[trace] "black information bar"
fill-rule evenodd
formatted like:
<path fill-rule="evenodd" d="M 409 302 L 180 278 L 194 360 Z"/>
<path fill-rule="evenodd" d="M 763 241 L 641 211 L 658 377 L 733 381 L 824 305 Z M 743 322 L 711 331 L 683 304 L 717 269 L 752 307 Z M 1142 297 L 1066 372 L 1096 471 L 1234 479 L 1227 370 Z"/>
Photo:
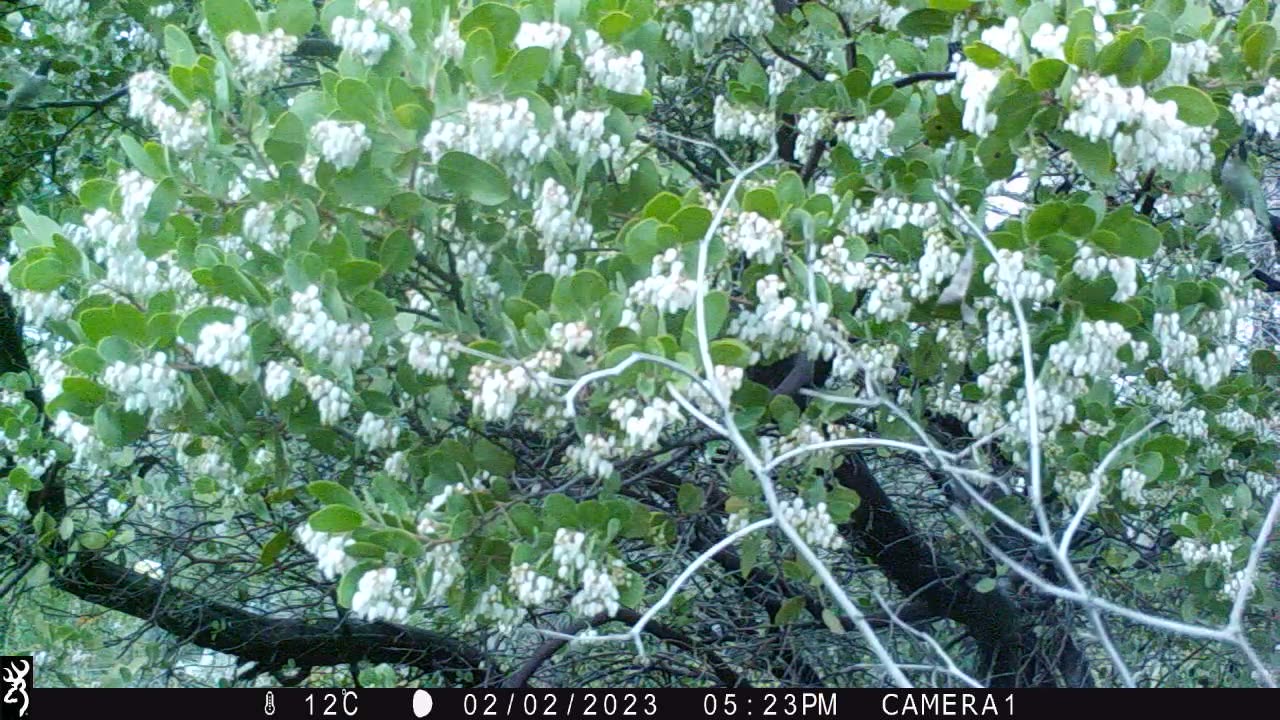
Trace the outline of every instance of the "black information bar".
<path fill-rule="evenodd" d="M 1169 717 L 1213 717 L 1227 707 L 1249 707 L 1244 694 L 1253 694 L 1259 707 L 1274 707 L 1276 695 L 1244 690 L 1021 690 L 739 689 L 550 689 L 528 690 L 474 689 L 313 689 L 291 688 L 255 689 L 32 689 L 26 719 L 157 718 L 180 720 L 412 720 L 418 718 L 461 720 L 556 718 L 768 719 L 885 718 L 1063 718 L 1067 720 L 1099 720 L 1125 711 L 1145 715 L 1170 713 Z"/>

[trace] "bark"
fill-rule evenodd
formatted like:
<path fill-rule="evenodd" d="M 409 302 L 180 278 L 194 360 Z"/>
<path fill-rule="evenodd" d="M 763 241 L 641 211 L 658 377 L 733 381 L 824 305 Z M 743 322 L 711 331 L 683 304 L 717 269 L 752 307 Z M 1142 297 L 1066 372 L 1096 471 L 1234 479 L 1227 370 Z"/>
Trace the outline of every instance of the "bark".
<path fill-rule="evenodd" d="M 857 492 L 862 502 L 842 530 L 845 537 L 879 567 L 903 594 L 923 600 L 934 614 L 961 624 L 977 643 L 980 655 L 980 667 L 992 686 L 1003 687 L 1019 685 L 1028 677 L 1023 668 L 1028 639 L 1021 609 L 999 590 L 979 594 L 963 570 L 944 558 L 903 520 L 865 462 L 858 455 L 849 455 L 836 471 L 836 478 L 844 486 Z"/>

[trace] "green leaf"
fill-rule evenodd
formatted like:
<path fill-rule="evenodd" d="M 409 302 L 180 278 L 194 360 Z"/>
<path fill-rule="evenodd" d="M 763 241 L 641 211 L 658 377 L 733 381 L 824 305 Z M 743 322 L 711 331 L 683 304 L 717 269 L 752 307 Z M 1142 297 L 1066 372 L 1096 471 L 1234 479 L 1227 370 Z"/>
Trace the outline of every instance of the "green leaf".
<path fill-rule="evenodd" d="M 712 360 L 715 364 L 742 367 L 749 367 L 752 351 L 745 343 L 735 338 L 723 338 L 711 342 L 709 347 Z"/>
<path fill-rule="evenodd" d="M 370 285 L 383 275 L 383 267 L 379 264 L 369 260 L 358 259 L 346 262 L 339 266 L 336 271 L 339 281 L 345 290 L 351 290 Z"/>
<path fill-rule="evenodd" d="M 986 594 L 996 589 L 996 582 L 994 578 L 987 577 L 979 581 L 975 586 L 975 590 L 979 593 Z"/>
<path fill-rule="evenodd" d="M 262 548 L 259 559 L 259 564 L 265 567 L 271 567 L 275 562 L 281 552 L 288 546 L 290 535 L 287 531 L 282 530 L 276 533 Z"/>
<path fill-rule="evenodd" d="M 506 201 L 512 194 L 511 183 L 505 174 L 494 165 L 466 153 L 452 151 L 445 154 L 438 163 L 437 170 L 442 181 L 450 190 L 463 197 L 471 199 L 483 205 L 498 205 Z"/>
<path fill-rule="evenodd" d="M 911 11 L 898 22 L 898 30 L 904 35 L 911 37 L 924 37 L 947 34 L 951 31 L 955 14 L 940 9 L 927 8 Z"/>
<path fill-rule="evenodd" d="M 1005 56 L 990 46 L 980 42 L 975 42 L 964 47 L 964 56 L 980 67 L 987 69 L 992 69 L 997 68 L 1006 61 Z"/>
<path fill-rule="evenodd" d="M 771 188 L 757 188 L 748 192 L 744 198 L 742 207 L 744 211 L 754 212 L 770 220 L 777 220 L 780 216 L 780 210 L 776 195 Z"/>
<path fill-rule="evenodd" d="M 1115 180 L 1112 154 L 1108 144 L 1104 142 L 1094 142 L 1069 132 L 1060 132 L 1053 135 L 1055 141 L 1071 153 L 1072 157 L 1083 172 L 1093 181 L 1101 185 L 1110 186 Z"/>
<path fill-rule="evenodd" d="M 330 481 L 313 481 L 307 485 L 307 492 L 326 505 L 340 505 L 359 510 L 363 505 L 359 500 L 350 490 L 338 483 Z"/>
<path fill-rule="evenodd" d="M 88 531 L 80 535 L 78 539 L 80 546 L 86 550 L 92 551 L 96 551 L 101 549 L 107 545 L 108 539 L 107 535 L 99 531 Z"/>
<path fill-rule="evenodd" d="M 248 0 L 204 0 L 203 5 L 204 15 L 209 27 L 218 38 L 223 39 L 233 31 L 239 31 L 246 34 L 256 34 L 262 32 L 257 16 Z"/>
<path fill-rule="evenodd" d="M 801 613 L 806 607 L 804 596 L 793 596 L 784 601 L 779 608 L 773 619 L 773 624 L 779 626 L 786 625 L 798 619 Z"/>
<path fill-rule="evenodd" d="M 603 15 L 597 24 L 597 28 L 600 34 L 606 41 L 611 43 L 619 41 L 624 33 L 633 23 L 633 18 L 628 13 L 613 11 Z"/>
<path fill-rule="evenodd" d="M 1274 351 L 1264 349 L 1255 351 L 1251 357 L 1251 369 L 1255 374 L 1264 375 L 1275 375 L 1280 374 L 1280 359 Z"/>
<path fill-rule="evenodd" d="M 1155 452 L 1143 452 L 1135 461 L 1136 468 L 1150 479 L 1153 480 L 1159 477 L 1162 473 L 1164 465 L 1164 460 L 1162 454 Z"/>
<path fill-rule="evenodd" d="M 1170 86 L 1154 91 L 1151 96 L 1155 100 L 1163 102 L 1172 100 L 1178 107 L 1177 118 L 1191 125 L 1207 127 L 1212 126 L 1217 121 L 1219 112 L 1217 106 L 1207 94 L 1197 88 L 1186 86 Z"/>
<path fill-rule="evenodd" d="M 49 292 L 57 289 L 65 282 L 67 274 L 63 264 L 55 258 L 46 256 L 27 265 L 21 277 L 21 287 L 37 292 Z"/>
<path fill-rule="evenodd" d="M 140 143 L 128 134 L 120 134 L 118 139 L 121 146 L 133 166 L 139 171 L 150 178 L 158 180 L 167 175 L 166 171 Z"/>
<path fill-rule="evenodd" d="M 1028 72 L 1028 78 L 1033 88 L 1039 91 L 1054 89 L 1060 84 L 1069 67 L 1065 62 L 1052 58 L 1043 58 L 1033 63 Z"/>
<path fill-rule="evenodd" d="M 491 33 L 495 47 L 504 48 L 510 45 L 519 31 L 521 20 L 519 14 L 509 6 L 492 2 L 486 2 L 477 6 L 462 19 L 459 25 L 459 33 L 463 39 L 478 29 L 487 29 Z"/>
<path fill-rule="evenodd" d="M 681 484 L 677 496 L 677 505 L 681 512 L 685 514 L 690 515 L 697 513 L 702 509 L 705 503 L 705 493 L 701 488 L 691 483 L 686 482 Z"/>
<path fill-rule="evenodd" d="M 135 413 L 130 413 L 104 405 L 99 405 L 94 413 L 94 429 L 99 438 L 109 447 L 123 447 L 139 439 L 146 433 L 146 421 L 144 417 Z"/>
<path fill-rule="evenodd" d="M 309 523 L 312 529 L 319 532 L 334 533 L 349 532 L 362 526 L 364 518 L 360 512 L 344 505 L 329 505 L 314 513 L 309 518 Z"/>
<path fill-rule="evenodd" d="M 1263 70 L 1270 61 L 1277 44 L 1277 31 L 1275 27 L 1266 23 L 1257 23 L 1248 27 L 1243 34 L 1241 41 L 1242 53 L 1247 65 L 1254 70 Z"/>
<path fill-rule="evenodd" d="M 165 51 L 171 66 L 191 66 L 196 64 L 197 54 L 186 32 L 174 25 L 170 24 L 165 26 L 164 33 Z"/>
<path fill-rule="evenodd" d="M 316 24 L 317 18 L 316 11 L 312 0 L 277 0 L 273 21 L 274 26 L 280 28 L 287 34 L 301 38 L 306 36 Z"/>
<path fill-rule="evenodd" d="M 822 618 L 823 622 L 832 633 L 838 635 L 842 635 L 846 632 L 839 616 L 829 608 L 824 608 L 822 612 Z"/>
<path fill-rule="evenodd" d="M 381 564 L 377 562 L 363 561 L 344 573 L 338 585 L 337 592 L 339 606 L 350 608 L 352 600 L 358 588 L 359 581 L 366 573 L 380 568 Z"/>
<path fill-rule="evenodd" d="M 368 542 L 381 546 L 387 550 L 409 559 L 419 558 L 423 553 L 423 547 L 421 542 L 417 537 L 405 530 L 398 528 L 390 528 L 372 533 L 366 538 Z"/>
<path fill-rule="evenodd" d="M 361 80 L 347 77 L 340 80 L 335 89 L 335 93 L 339 108 L 349 117 L 370 126 L 377 126 L 377 116 L 378 100 L 370 86 Z"/>
<path fill-rule="evenodd" d="M 505 83 L 509 91 L 533 90 L 541 80 L 550 64 L 551 58 L 550 49 L 538 46 L 531 46 L 518 51 L 507 63 L 504 70 Z"/>

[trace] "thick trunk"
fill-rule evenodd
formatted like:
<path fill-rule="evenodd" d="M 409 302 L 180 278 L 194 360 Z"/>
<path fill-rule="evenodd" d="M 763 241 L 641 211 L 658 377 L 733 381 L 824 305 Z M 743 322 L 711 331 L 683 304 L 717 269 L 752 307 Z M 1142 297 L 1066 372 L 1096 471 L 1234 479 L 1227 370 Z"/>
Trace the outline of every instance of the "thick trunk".
<path fill-rule="evenodd" d="M 1023 614 L 1015 603 L 998 590 L 980 594 L 970 582 L 966 573 L 946 559 L 904 522 L 864 461 L 856 455 L 850 455 L 836 471 L 836 477 L 842 485 L 857 492 L 861 500 L 860 505 L 842 529 L 844 536 L 876 564 L 903 594 L 923 600 L 934 614 L 961 624 L 974 639 L 980 651 L 981 671 L 993 686 L 1021 685 L 1028 676 L 1024 668 L 1027 635 L 1023 628 Z"/>
<path fill-rule="evenodd" d="M 215 601 L 131 571 L 96 554 L 82 554 L 54 576 L 55 586 L 84 600 L 147 621 L 179 639 L 235 656 L 243 663 L 255 662 L 259 671 L 280 670 L 289 665 L 305 668 L 361 663 L 387 663 L 411 666 L 426 671 L 444 673 L 452 683 L 470 686 L 479 682 L 481 654 L 449 637 L 432 632 L 385 623 L 370 623 L 352 619 L 323 618 L 312 620 L 269 617 Z"/>

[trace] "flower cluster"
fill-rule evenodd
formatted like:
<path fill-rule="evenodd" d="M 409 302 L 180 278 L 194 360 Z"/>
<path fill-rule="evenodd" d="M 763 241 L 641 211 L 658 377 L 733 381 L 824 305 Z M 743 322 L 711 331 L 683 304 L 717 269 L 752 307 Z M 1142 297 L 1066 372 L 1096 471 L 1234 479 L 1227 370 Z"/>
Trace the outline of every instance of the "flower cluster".
<path fill-rule="evenodd" d="M 527 614 L 523 607 L 509 605 L 501 589 L 496 585 L 491 584 L 480 596 L 477 601 L 473 613 L 475 619 L 491 627 L 500 635 L 510 634 L 525 618 Z M 491 637 L 490 642 L 495 639 Z"/>
<path fill-rule="evenodd" d="M 529 371 L 523 366 L 505 367 L 491 361 L 486 362 L 472 366 L 469 373 L 467 395 L 471 398 L 474 412 L 489 422 L 509 419 L 513 413 L 521 394 L 529 390 L 534 382 Z"/>
<path fill-rule="evenodd" d="M 74 304 L 65 298 L 56 290 L 44 292 L 33 291 L 16 288 L 10 281 L 9 274 L 11 266 L 8 260 L 0 259 L 0 288 L 13 298 L 15 307 L 21 308 L 26 323 L 35 326 L 44 326 L 48 321 L 67 319 L 74 310 Z"/>
<path fill-rule="evenodd" d="M 787 502 L 783 502 L 779 508 L 782 519 L 795 528 L 805 543 L 813 547 L 834 550 L 840 548 L 844 543 L 844 538 L 838 533 L 838 528 L 832 519 L 825 502 L 819 502 L 815 507 L 808 507 L 802 498 L 797 497 Z"/>
<path fill-rule="evenodd" d="M 202 101 L 193 102 L 184 113 L 165 103 L 164 97 L 168 86 L 168 80 L 157 71 L 147 70 L 132 76 L 128 83 L 129 105 L 129 116 L 147 122 L 157 131 L 161 144 L 178 153 L 187 154 L 201 147 L 206 142 L 205 117 L 207 108 Z"/>
<path fill-rule="evenodd" d="M 918 262 L 918 274 L 910 287 L 910 292 L 913 297 L 921 299 L 931 296 L 937 288 L 941 287 L 946 280 L 957 272 L 963 259 L 961 254 L 950 246 L 948 236 L 936 226 L 925 230 L 925 245 L 924 250 Z"/>
<path fill-rule="evenodd" d="M 1094 141 L 1110 142 L 1118 166 L 1142 172 L 1152 171 L 1178 173 L 1205 171 L 1212 168 L 1214 157 L 1210 144 L 1216 134 L 1212 128 L 1192 126 L 1177 118 L 1177 104 L 1171 100 L 1162 102 L 1154 100 L 1140 87 L 1124 88 L 1108 76 L 1086 75 L 1078 79 L 1071 89 L 1072 110 L 1064 122 L 1064 129 Z"/>
<path fill-rule="evenodd" d="M 1253 210 L 1249 208 L 1238 208 L 1226 216 L 1215 215 L 1206 226 L 1204 232 L 1209 235 L 1219 237 L 1225 246 L 1240 250 L 1247 250 L 1256 236 L 1259 227 L 1257 218 Z"/>
<path fill-rule="evenodd" d="M 17 490 L 11 490 L 6 498 L 6 512 L 17 521 L 21 522 L 25 521 L 31 517 L 30 513 L 26 506 L 26 501 L 25 494 Z"/>
<path fill-rule="evenodd" d="M 713 131 L 716 138 L 724 140 L 743 139 L 766 144 L 776 131 L 776 122 L 772 113 L 734 104 L 723 95 L 717 95 L 714 106 L 714 116 Z"/>
<path fill-rule="evenodd" d="M 1238 349 L 1234 346 L 1219 346 L 1202 357 L 1199 353 L 1201 343 L 1195 335 L 1182 328 L 1180 315 L 1172 313 L 1156 313 L 1153 322 L 1153 332 L 1163 351 L 1161 361 L 1167 371 L 1188 375 L 1206 390 L 1215 386 L 1231 371 Z"/>
<path fill-rule="evenodd" d="M 982 68 L 970 61 L 966 60 L 958 63 L 956 71 L 956 82 L 960 87 L 960 96 L 964 106 L 961 122 L 963 128 L 983 138 L 995 129 L 998 118 L 988 107 L 1001 75 L 995 70 Z"/>
<path fill-rule="evenodd" d="M 357 438 L 367 446 L 370 451 L 394 447 L 399 437 L 401 428 L 394 420 L 382 417 L 366 411 L 355 433 Z"/>
<path fill-rule="evenodd" d="M 415 333 L 407 333 L 401 337 L 401 341 L 407 348 L 407 362 L 417 371 L 432 377 L 441 378 L 448 376 L 452 360 L 457 351 L 451 341 L 427 334 Z"/>
<path fill-rule="evenodd" d="M 570 601 L 570 610 L 583 617 L 593 617 L 601 613 L 611 617 L 618 611 L 620 596 L 618 586 L 624 578 L 625 567 L 619 559 L 612 559 L 606 567 L 592 560 L 581 571 L 581 588 Z"/>
<path fill-rule="evenodd" d="M 572 577 L 574 573 L 583 570 L 586 566 L 589 560 L 584 547 L 586 536 L 583 532 L 562 528 L 558 528 L 553 542 L 552 553 L 552 559 L 557 565 L 557 577 L 563 580 Z"/>
<path fill-rule="evenodd" d="M 1144 488 L 1149 479 L 1145 474 L 1135 468 L 1125 468 L 1122 472 L 1119 484 L 1122 498 L 1131 504 L 1140 507 L 1146 505 L 1146 499 L 1144 495 Z"/>
<path fill-rule="evenodd" d="M 136 364 L 115 361 L 102 372 L 102 383 L 122 399 L 125 410 L 132 412 L 145 412 L 149 410 L 162 413 L 179 407 L 183 400 L 183 388 L 177 371 L 167 365 L 167 355 L 158 351 L 149 359 Z"/>
<path fill-rule="evenodd" d="M 345 534 L 331 534 L 313 530 L 308 523 L 303 523 L 295 529 L 295 536 L 309 554 L 316 558 L 322 577 L 327 580 L 334 580 L 356 565 L 356 561 L 346 554 L 345 548 L 354 543 L 354 540 Z"/>
<path fill-rule="evenodd" d="M 380 26 L 399 34 L 408 34 L 412 19 L 411 12 L 407 7 L 393 12 L 387 0 L 358 0 L 357 9 L 364 17 L 356 18 L 340 16 L 333 19 L 330 28 L 330 34 L 334 42 L 345 51 L 360 59 L 366 65 L 375 65 L 390 48 L 391 37 L 380 30 Z"/>
<path fill-rule="evenodd" d="M 509 578 L 509 590 L 519 603 L 527 607 L 540 607 L 545 605 L 551 598 L 556 589 L 556 581 L 552 578 L 540 574 L 528 563 L 522 563 L 512 568 Z"/>
<path fill-rule="evenodd" d="M 1280 79 L 1272 77 L 1268 79 L 1262 93 L 1254 96 L 1248 96 L 1237 92 L 1231 99 L 1231 109 L 1241 123 L 1251 124 L 1260 134 L 1271 139 L 1280 138 Z"/>
<path fill-rule="evenodd" d="M 1230 568 L 1236 545 L 1235 541 L 1223 541 L 1210 544 L 1191 538 L 1181 538 L 1174 544 L 1174 550 L 1188 566 L 1195 566 L 1208 563 L 1220 565 L 1224 570 Z"/>
<path fill-rule="evenodd" d="M 201 366 L 218 369 L 234 380 L 244 383 L 252 378 L 256 369 L 251 357 L 251 340 L 248 333 L 247 320 L 243 317 L 237 316 L 232 323 L 216 322 L 208 323 L 201 328 L 193 356 L 194 361 Z"/>
<path fill-rule="evenodd" d="M 563 48 L 569 39 L 571 34 L 570 28 L 555 22 L 539 22 L 535 23 L 523 22 L 520 27 L 514 40 L 516 47 L 522 49 L 530 47 L 542 47 L 554 51 Z"/>
<path fill-rule="evenodd" d="M 1020 26 L 1020 20 L 1016 17 L 1008 17 L 1003 24 L 986 28 L 982 32 L 980 36 L 981 42 L 989 46 L 1013 61 L 1019 62 L 1026 57 L 1026 49 L 1022 30 Z"/>
<path fill-rule="evenodd" d="M 800 76 L 801 70 L 795 65 L 782 59 L 777 59 L 767 67 L 768 87 L 769 96 L 775 98 L 782 94 L 790 83 Z"/>
<path fill-rule="evenodd" d="M 322 425 L 333 426 L 346 417 L 350 410 L 352 399 L 350 393 L 332 381 L 319 375 L 309 375 L 304 379 L 304 384 L 309 395 L 317 404 Z"/>
<path fill-rule="evenodd" d="M 1076 377 L 1088 379 L 1105 379 L 1119 371 L 1124 366 L 1118 355 L 1119 349 L 1129 346 L 1135 359 L 1141 361 L 1149 351 L 1146 343 L 1135 340 L 1130 333 L 1117 323 L 1102 320 L 1085 322 L 1080 325 L 1078 335 L 1072 339 L 1059 342 L 1050 347 L 1048 358 L 1051 365 L 1057 372 Z"/>
<path fill-rule="evenodd" d="M 578 467 L 591 476 L 603 479 L 612 475 L 614 471 L 614 466 L 610 459 L 618 454 L 617 444 L 612 438 L 591 433 L 583 435 L 581 445 L 571 446 L 566 452 L 566 458 L 574 465 Z"/>
<path fill-rule="evenodd" d="M 797 131 L 796 136 L 795 157 L 805 159 L 809 158 L 816 143 L 831 130 L 831 119 L 829 114 L 814 108 L 808 108 L 800 114 L 796 125 Z"/>
<path fill-rule="evenodd" d="M 300 372 L 296 364 L 291 359 L 283 362 L 272 361 L 268 362 L 265 368 L 263 380 L 263 386 L 266 397 L 273 401 L 279 401 L 289 394 L 295 376 Z"/>
<path fill-rule="evenodd" d="M 230 33 L 225 42 L 228 56 L 232 62 L 234 77 L 244 85 L 247 92 L 256 94 L 287 79 L 289 75 L 289 69 L 283 58 L 298 47 L 298 39 L 278 28 L 267 34 L 244 34 L 237 30 Z"/>
<path fill-rule="evenodd" d="M 821 302 L 812 308 L 807 300 L 802 304 L 794 297 L 781 295 L 788 285 L 777 275 L 771 274 L 757 281 L 756 291 L 759 302 L 752 311 L 740 314 L 731 323 L 729 331 L 748 344 L 767 350 L 766 355 L 777 355 L 785 349 L 801 344 L 812 357 L 830 357 L 833 350 L 825 333 L 821 331 L 830 315 L 831 309 L 829 303 Z"/>
<path fill-rule="evenodd" d="M 617 133 L 608 133 L 605 122 L 609 114 L 605 111 L 593 110 L 578 110 L 565 121 L 561 106 L 557 106 L 553 111 L 556 116 L 558 132 L 563 138 L 568 149 L 585 162 L 595 158 L 599 158 L 616 165 L 621 162 L 626 152 L 621 143 L 621 138 Z"/>
<path fill-rule="evenodd" d="M 677 22 L 669 22 L 666 28 L 666 35 L 676 47 L 694 51 L 699 57 L 714 48 L 719 42 L 732 35 L 746 38 L 769 32 L 773 28 L 775 9 L 765 0 L 745 0 L 737 2 L 712 2 L 704 0 L 686 6 L 690 16 L 689 29 Z"/>
<path fill-rule="evenodd" d="M 740 214 L 724 231 L 724 240 L 727 247 L 741 251 L 749 258 L 766 264 L 771 263 L 779 256 L 784 247 L 784 237 L 780 221 L 767 219 L 752 210 Z"/>
<path fill-rule="evenodd" d="M 457 150 L 501 165 L 508 174 L 520 180 L 521 195 L 527 198 L 530 188 L 525 184 L 532 167 L 543 160 L 555 144 L 554 127 L 545 132 L 539 129 L 537 120 L 526 98 L 517 98 L 512 101 L 488 102 L 476 100 L 467 104 L 464 119 L 435 119 L 420 143 L 425 151 L 435 163 L 447 152 Z"/>
<path fill-rule="evenodd" d="M 356 324 L 340 323 L 326 311 L 320 299 L 319 286 L 312 285 L 302 292 L 293 292 L 292 297 L 293 312 L 282 318 L 281 326 L 288 341 L 298 352 L 312 354 L 318 361 L 329 365 L 335 373 L 341 374 L 362 364 L 365 350 L 372 342 L 369 325 L 365 323 Z"/>
<path fill-rule="evenodd" d="M 614 48 L 606 44 L 595 30 L 587 30 L 586 51 L 583 61 L 583 67 L 594 82 L 608 90 L 626 95 L 639 95 L 644 92 L 646 77 L 643 54 L 638 50 L 634 50 L 628 55 L 622 55 Z"/>
<path fill-rule="evenodd" d="M 570 275 L 577 264 L 577 256 L 566 251 L 585 244 L 590 240 L 593 230 L 589 222 L 573 215 L 572 201 L 567 190 L 552 178 L 548 178 L 544 181 L 541 192 L 534 198 L 533 213 L 533 227 L 539 234 L 538 245 L 545 252 L 544 271 L 557 276 Z"/>
<path fill-rule="evenodd" d="M 347 169 L 355 167 L 363 153 L 371 147 L 372 141 L 366 134 L 365 126 L 359 122 L 342 122 L 330 120 L 324 120 L 317 123 L 311 130 L 311 141 L 318 149 L 321 157 L 339 170 Z"/>
<path fill-rule="evenodd" d="M 610 416 L 626 433 L 624 444 L 626 448 L 647 451 L 656 447 L 664 429 L 683 418 L 678 404 L 657 397 L 646 403 L 633 397 L 612 399 L 609 408 Z"/>
<path fill-rule="evenodd" d="M 593 333 L 589 325 L 584 322 L 573 322 L 565 323 L 557 322 L 549 329 L 549 342 L 553 348 L 570 353 L 580 352 L 588 347 L 593 337 Z"/>
<path fill-rule="evenodd" d="M 839 138 L 856 158 L 866 161 L 872 160 L 879 154 L 883 153 L 887 154 L 889 150 L 889 137 L 895 126 L 894 121 L 888 117 L 883 109 L 880 109 L 861 121 L 847 121 L 839 123 L 836 127 L 836 133 Z"/>
<path fill-rule="evenodd" d="M 1115 257 L 1111 258 L 1098 254 L 1088 245 L 1084 245 L 1080 249 L 1073 264 L 1073 272 L 1082 279 L 1091 281 L 1100 277 L 1105 273 L 1109 273 L 1117 287 L 1111 299 L 1116 302 L 1122 302 L 1134 296 L 1137 291 L 1137 262 L 1131 257 Z"/>
<path fill-rule="evenodd" d="M 676 313 L 691 307 L 696 297 L 696 282 L 685 271 L 684 263 L 676 248 L 670 248 L 652 259 L 650 276 L 632 285 L 628 294 L 628 304 L 633 306 L 642 305 L 650 305 L 666 313 Z"/>
<path fill-rule="evenodd" d="M 407 618 L 409 606 L 414 595 L 410 589 L 397 587 L 397 571 L 393 568 L 380 568 L 369 571 L 362 575 L 351 601 L 352 612 L 370 622 L 385 621 L 404 622 Z"/>
<path fill-rule="evenodd" d="M 1174 85 L 1185 85 L 1192 74 L 1208 73 L 1211 65 L 1221 60 L 1221 51 L 1201 38 L 1188 43 L 1173 43 L 1170 48 L 1170 58 L 1161 76 L 1154 81 L 1154 86 L 1159 87 Z"/>
<path fill-rule="evenodd" d="M 907 201 L 897 197 L 879 195 L 874 198 L 871 207 L 864 209 L 859 201 L 850 212 L 846 222 L 850 232 L 857 235 L 864 235 L 889 229 L 899 229 L 908 225 L 927 229 L 937 224 L 939 216 L 937 204 L 932 201 L 921 203 Z"/>
<path fill-rule="evenodd" d="M 1038 301 L 1047 300 L 1053 293 L 1056 286 L 1055 280 L 1033 269 L 1025 267 L 1025 258 L 1022 251 L 1011 251 L 1003 248 L 998 250 L 996 259 L 984 269 L 984 280 L 996 290 L 998 296 L 1007 301 L 1023 300 Z"/>
<path fill-rule="evenodd" d="M 88 11 L 88 5 L 86 0 L 41 0 L 40 4 L 46 13 L 56 18 L 66 20 L 73 20 Z"/>
<path fill-rule="evenodd" d="M 1064 25 L 1055 25 L 1047 22 L 1042 24 L 1030 38 L 1030 46 L 1043 57 L 1061 60 L 1065 60 L 1064 47 L 1070 29 Z"/>

